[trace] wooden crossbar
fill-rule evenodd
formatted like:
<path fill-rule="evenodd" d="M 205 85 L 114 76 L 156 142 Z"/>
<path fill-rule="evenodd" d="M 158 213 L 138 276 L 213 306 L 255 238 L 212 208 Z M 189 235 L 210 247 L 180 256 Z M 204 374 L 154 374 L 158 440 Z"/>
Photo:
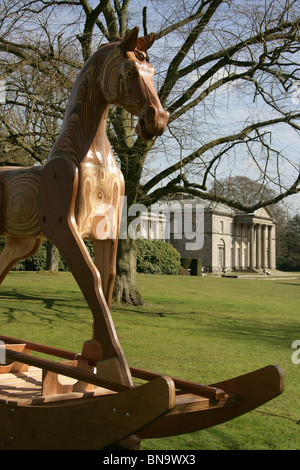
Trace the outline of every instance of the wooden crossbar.
<path fill-rule="evenodd" d="M 11 344 L 26 344 L 27 348 L 32 350 L 38 352 L 69 360 L 73 360 L 76 359 L 77 353 L 69 351 L 64 350 L 57 348 L 33 342 L 27 341 L 4 335 L 0 335 L 0 340 L 6 343 Z"/>
<path fill-rule="evenodd" d="M 194 382 L 176 378 L 170 376 L 174 383 L 175 387 L 186 393 L 190 393 L 208 398 L 217 400 L 221 399 L 225 397 L 225 391 L 220 388 L 218 388 L 206 385 L 200 384 Z M 156 373 L 140 369 L 134 368 L 130 368 L 131 372 L 134 377 L 146 380 L 152 380 L 158 377 L 163 377 L 163 375 Z"/>
<path fill-rule="evenodd" d="M 225 397 L 225 392 L 223 389 L 202 384 L 173 377 L 170 377 L 173 381 L 176 387 L 183 392 L 190 393 L 212 399 L 217 400 L 221 399 Z M 0 335 L 0 339 L 8 343 L 21 344 L 25 343 L 28 349 L 39 352 L 70 360 L 78 359 L 83 356 L 74 352 L 64 350 L 44 345 L 37 343 L 14 338 L 8 336 Z M 163 377 L 164 375 L 153 372 L 137 368 L 130 367 L 130 370 L 133 377 L 145 380 L 152 380 L 159 377 Z M 96 365 L 96 361 L 89 360 L 90 365 Z M 115 390 L 112 387 L 111 390 Z"/>
<path fill-rule="evenodd" d="M 48 360 L 35 357 L 25 354 L 7 349 L 6 350 L 6 356 L 13 360 L 27 364 L 33 366 L 38 367 L 42 369 L 69 377 L 101 387 L 112 391 L 121 392 L 129 389 L 130 387 L 113 382 L 108 381 L 102 379 L 94 374 L 88 372 L 74 367 L 58 363 Z"/>

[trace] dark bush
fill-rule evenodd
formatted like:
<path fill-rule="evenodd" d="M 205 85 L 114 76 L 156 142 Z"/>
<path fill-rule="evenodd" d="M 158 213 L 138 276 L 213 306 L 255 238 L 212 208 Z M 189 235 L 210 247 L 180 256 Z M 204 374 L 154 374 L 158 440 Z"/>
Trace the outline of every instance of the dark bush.
<path fill-rule="evenodd" d="M 180 256 L 176 249 L 171 244 L 156 240 L 148 240 L 140 239 L 138 241 L 137 260 L 137 271 L 142 273 L 159 274 L 178 274 L 180 270 Z M 46 245 L 48 241 L 44 240 L 38 251 L 31 257 L 27 259 L 19 261 L 13 268 L 15 270 L 40 271 L 45 269 L 46 265 L 47 249 Z M 62 271 L 69 270 L 61 256 L 60 255 L 59 264 L 59 270 Z M 94 257 L 94 251 L 92 242 L 86 242 L 86 245 L 92 258 Z M 0 237 L 0 253 L 5 245 L 5 238 Z"/>
<path fill-rule="evenodd" d="M 44 240 L 42 244 L 36 253 L 31 257 L 19 262 L 18 264 L 23 264 L 25 270 L 28 271 L 38 271 L 45 270 L 46 264 L 46 244 Z"/>
<path fill-rule="evenodd" d="M 137 272 L 149 274 L 167 274 L 171 275 L 178 274 L 180 269 L 180 255 L 176 249 L 171 245 L 162 241 L 156 240 L 138 239 L 137 260 Z"/>
<path fill-rule="evenodd" d="M 278 270 L 285 271 L 300 271 L 300 254 L 298 253 L 294 253 L 293 256 L 282 256 L 276 259 L 276 267 Z"/>

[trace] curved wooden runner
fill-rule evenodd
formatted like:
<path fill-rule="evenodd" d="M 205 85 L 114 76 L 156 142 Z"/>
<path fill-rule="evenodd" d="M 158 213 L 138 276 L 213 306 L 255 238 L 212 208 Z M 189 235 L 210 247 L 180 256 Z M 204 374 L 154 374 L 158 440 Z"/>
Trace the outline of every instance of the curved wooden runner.
<path fill-rule="evenodd" d="M 5 449 L 46 450 L 51 449 L 55 450 L 96 449 L 118 441 L 128 436 L 166 412 L 175 405 L 175 388 L 173 382 L 168 378 L 159 378 L 146 384 L 123 392 L 90 398 L 85 398 L 55 401 L 40 405 L 31 405 L 18 406 L 17 402 L 4 403 L 0 401 L 0 448 Z"/>
<path fill-rule="evenodd" d="M 209 400 L 209 403 L 202 401 L 202 409 L 198 409 L 201 407 L 200 399 L 197 403 L 191 404 L 192 397 L 177 397 L 176 407 L 158 421 L 151 424 L 137 433 L 141 439 L 165 437 L 192 432 L 208 428 L 233 419 L 246 413 L 260 406 L 279 395 L 283 392 L 284 382 L 284 377 L 281 368 L 275 365 L 271 365 L 241 376 L 215 384 L 214 386 L 225 390 L 227 395 L 219 400 Z"/>
<path fill-rule="evenodd" d="M 4 336 L 0 336 L 0 340 L 8 342 L 6 352 L 9 359 L 15 362 L 0 369 L 0 419 L 5 425 L 0 434 L 0 448 L 48 448 L 94 448 L 108 445 L 134 434 L 140 439 L 163 437 L 193 432 L 213 426 L 235 418 L 257 407 L 279 395 L 283 390 L 283 374 L 279 366 L 268 366 L 250 373 L 212 385 L 205 385 L 165 376 L 135 368 L 130 369 L 132 377 L 149 382 L 143 385 L 128 386 L 105 380 L 89 370 L 83 370 L 79 367 L 85 359 L 76 353 Z M 28 355 L 29 349 L 67 359 L 69 361 L 60 363 Z M 67 377 L 95 385 L 93 389 L 78 387 L 78 384 L 70 385 Z M 54 387 L 59 382 L 58 375 L 64 376 L 64 384 Z M 86 429 L 85 434 L 81 433 L 83 421 Z M 96 361 L 86 359 L 92 366 Z M 50 378 L 48 390 L 45 386 L 48 379 Z M 24 363 L 30 366 L 28 370 L 24 369 Z M 79 416 L 82 422 L 78 424 Z"/>

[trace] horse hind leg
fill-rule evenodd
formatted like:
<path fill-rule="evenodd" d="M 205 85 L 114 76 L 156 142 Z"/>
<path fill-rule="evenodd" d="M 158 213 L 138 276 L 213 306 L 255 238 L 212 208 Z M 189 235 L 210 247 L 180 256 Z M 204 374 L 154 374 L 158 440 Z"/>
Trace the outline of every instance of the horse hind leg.
<path fill-rule="evenodd" d="M 113 288 L 116 275 L 116 261 L 117 245 L 116 240 L 93 240 L 94 253 L 95 257 L 95 264 L 100 272 L 102 283 L 102 287 L 105 298 L 109 309 L 111 308 L 112 296 L 113 292 Z"/>
<path fill-rule="evenodd" d="M 9 272 L 18 261 L 25 259 L 33 255 L 38 249 L 42 243 L 42 239 L 34 238 L 28 238 L 8 237 L 5 246 L 0 255 L 0 284 L 1 284 Z"/>

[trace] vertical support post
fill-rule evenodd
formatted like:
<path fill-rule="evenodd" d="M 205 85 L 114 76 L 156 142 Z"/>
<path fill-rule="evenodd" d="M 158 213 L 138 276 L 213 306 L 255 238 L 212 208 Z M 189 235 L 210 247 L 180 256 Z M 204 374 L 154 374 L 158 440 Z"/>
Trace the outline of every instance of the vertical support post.
<path fill-rule="evenodd" d="M 259 224 L 257 224 L 256 241 L 256 268 L 259 269 L 261 268 L 261 225 Z"/>
<path fill-rule="evenodd" d="M 268 227 L 268 268 L 271 269 L 275 269 L 274 263 L 273 261 L 274 257 L 273 248 L 273 226 L 271 225 L 269 226 Z"/>
<path fill-rule="evenodd" d="M 240 269 L 242 269 L 244 268 L 243 261 L 243 234 L 244 224 L 240 224 L 240 254 L 239 252 L 240 257 L 239 261 Z"/>
<path fill-rule="evenodd" d="M 262 268 L 265 269 L 267 268 L 266 251 L 266 225 L 262 225 Z"/>
<path fill-rule="evenodd" d="M 253 222 L 250 226 L 250 244 L 249 242 L 250 248 L 250 268 L 253 269 L 254 269 L 255 265 L 255 230 Z"/>

